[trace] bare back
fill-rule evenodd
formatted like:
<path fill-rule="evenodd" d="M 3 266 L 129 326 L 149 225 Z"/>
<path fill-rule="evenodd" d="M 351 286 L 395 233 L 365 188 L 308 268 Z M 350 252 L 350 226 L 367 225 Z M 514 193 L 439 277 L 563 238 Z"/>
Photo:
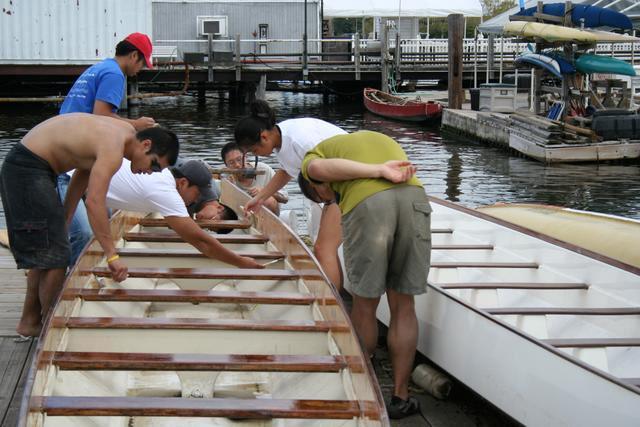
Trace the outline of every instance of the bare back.
<path fill-rule="evenodd" d="M 90 170 L 96 161 L 100 157 L 108 163 L 116 162 L 120 163 L 124 155 L 125 144 L 127 140 L 135 139 L 136 132 L 132 125 L 117 119 L 83 113 L 74 113 L 54 117 L 41 123 L 28 132 L 22 140 L 22 144 L 35 154 L 47 161 L 53 170 L 59 174 L 73 169 Z"/>

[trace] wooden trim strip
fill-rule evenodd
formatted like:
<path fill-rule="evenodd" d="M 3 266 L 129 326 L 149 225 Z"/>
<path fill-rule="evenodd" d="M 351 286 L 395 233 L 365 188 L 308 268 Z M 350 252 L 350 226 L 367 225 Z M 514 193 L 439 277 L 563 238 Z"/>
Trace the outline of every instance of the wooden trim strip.
<path fill-rule="evenodd" d="M 175 232 L 129 232 L 124 234 L 123 238 L 127 241 L 134 242 L 184 242 L 182 238 Z M 269 239 L 262 235 L 242 234 L 211 234 L 211 236 L 217 239 L 220 243 L 253 244 L 266 243 Z"/>
<path fill-rule="evenodd" d="M 623 381 L 636 387 L 640 387 L 640 378 L 619 378 Z"/>
<path fill-rule="evenodd" d="M 589 285 L 582 283 L 563 283 L 541 282 L 506 282 L 502 283 L 498 282 L 494 283 L 476 283 L 470 282 L 468 283 L 457 283 L 433 284 L 443 289 L 529 289 L 552 290 L 583 289 L 588 289 Z"/>
<path fill-rule="evenodd" d="M 569 348 L 573 347 L 578 348 L 618 347 L 636 347 L 640 346 L 640 338 L 568 338 L 564 339 L 542 339 L 541 341 L 554 347 L 561 348 Z"/>
<path fill-rule="evenodd" d="M 251 222 L 244 220 L 194 220 L 201 228 L 213 230 L 230 229 L 247 229 L 251 227 Z M 165 218 L 143 218 L 139 221 L 139 225 L 147 227 L 167 227 L 169 226 Z"/>
<path fill-rule="evenodd" d="M 375 401 L 324 400 L 255 399 L 214 398 L 210 399 L 191 399 L 160 397 L 82 397 L 38 396 L 32 398 L 30 403 L 32 411 L 45 413 L 49 416 L 151 416 L 192 417 L 216 417 L 261 419 L 284 418 L 317 419 L 351 419 L 355 417 L 367 417 L 373 419 L 380 419 L 380 412 Z"/>
<path fill-rule="evenodd" d="M 364 372 L 364 365 L 362 359 L 356 356 L 328 355 L 324 356 L 308 355 L 291 355 L 235 354 L 227 355 L 164 353 L 120 353 L 98 352 L 52 352 L 52 363 L 62 370 L 94 370 L 157 371 L 222 371 L 287 372 L 338 372 L 346 368 L 359 373 Z"/>
<path fill-rule="evenodd" d="M 536 269 L 540 266 L 536 263 L 530 262 L 433 262 L 431 264 L 431 268 L 529 268 Z"/>
<path fill-rule="evenodd" d="M 128 278 L 177 278 L 200 279 L 227 279 L 250 280 L 295 280 L 304 277 L 309 277 L 313 271 L 302 271 L 275 269 L 247 269 L 225 268 L 130 268 L 128 271 Z M 81 270 L 81 274 L 93 274 L 99 277 L 111 277 L 111 273 L 109 269 L 105 267 L 96 267 L 91 269 Z"/>
<path fill-rule="evenodd" d="M 313 332 L 346 332 L 350 330 L 347 324 L 329 321 L 285 320 L 265 320 L 231 319 L 181 318 L 151 318 L 117 317 L 71 317 L 67 319 L 60 317 L 54 317 L 52 326 L 58 328 L 99 329 L 172 329 L 221 330 L 264 331 Z"/>
<path fill-rule="evenodd" d="M 447 244 L 443 245 L 432 245 L 432 250 L 493 250 L 495 246 L 488 244 Z"/>
<path fill-rule="evenodd" d="M 451 234 L 455 231 L 453 229 L 449 228 L 432 228 L 431 230 L 431 234 Z"/>
<path fill-rule="evenodd" d="M 120 256 L 145 257 L 185 257 L 208 258 L 202 253 L 195 249 L 160 248 L 118 248 L 117 252 Z M 245 256 L 257 259 L 284 259 L 285 255 L 281 252 L 276 251 L 262 252 L 237 251 L 236 253 L 241 256 Z M 103 251 L 94 251 L 102 255 Z"/>
<path fill-rule="evenodd" d="M 494 315 L 613 315 L 617 316 L 624 315 L 640 315 L 640 307 L 615 307 L 607 308 L 585 307 L 513 307 L 509 308 L 488 308 L 484 310 Z"/>
<path fill-rule="evenodd" d="M 317 300 L 314 296 L 290 292 L 254 292 L 220 291 L 178 290 L 158 290 L 104 288 L 98 289 L 76 289 L 72 288 L 64 291 L 61 298 L 65 300 L 71 300 L 79 297 L 86 301 L 155 302 L 198 303 L 233 303 L 256 304 L 303 305 L 311 305 Z M 332 296 L 318 301 L 325 304 L 337 305 L 336 299 Z"/>

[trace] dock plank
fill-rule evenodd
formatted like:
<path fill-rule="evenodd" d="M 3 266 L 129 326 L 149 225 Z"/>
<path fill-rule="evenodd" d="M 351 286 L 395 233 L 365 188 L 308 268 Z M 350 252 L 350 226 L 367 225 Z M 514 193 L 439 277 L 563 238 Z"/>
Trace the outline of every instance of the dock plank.
<path fill-rule="evenodd" d="M 35 340 L 18 343 L 14 341 L 14 337 L 0 337 L 0 425 L 5 426 L 15 426 L 17 423 L 17 419 L 21 402 L 23 388 L 29 366 L 36 347 Z"/>

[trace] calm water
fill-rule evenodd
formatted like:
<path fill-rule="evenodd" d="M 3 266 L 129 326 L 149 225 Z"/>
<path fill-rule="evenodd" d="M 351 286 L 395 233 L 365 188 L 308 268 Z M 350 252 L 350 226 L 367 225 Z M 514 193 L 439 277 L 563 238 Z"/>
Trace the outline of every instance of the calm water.
<path fill-rule="evenodd" d="M 551 166 L 516 156 L 500 149 L 417 125 L 392 122 L 367 113 L 358 101 L 348 102 L 331 98 L 324 104 L 322 95 L 269 92 L 266 99 L 277 109 L 279 120 L 304 116 L 320 118 L 334 123 L 348 131 L 367 129 L 383 132 L 393 137 L 401 143 L 409 156 L 419 167 L 418 174 L 430 194 L 473 207 L 501 202 L 534 202 L 557 205 L 618 215 L 640 219 L 640 164 L 618 165 L 561 165 Z M 128 113 L 133 117 L 144 115 L 153 117 L 161 124 L 177 132 L 182 142 L 182 151 L 205 159 L 215 166 L 221 166 L 220 148 L 233 138 L 233 128 L 237 119 L 246 114 L 244 106 L 231 106 L 226 99 L 214 94 L 200 105 L 193 97 L 151 99 Z M 34 125 L 58 112 L 54 107 L 25 107 L 0 109 L 0 160 L 4 158 L 8 150 Z M 288 208 L 302 211 L 302 197 L 294 183 L 287 186 L 291 199 Z M 274 158 L 261 159 L 273 166 L 277 165 Z M 4 223 L 3 214 L 0 221 Z"/>

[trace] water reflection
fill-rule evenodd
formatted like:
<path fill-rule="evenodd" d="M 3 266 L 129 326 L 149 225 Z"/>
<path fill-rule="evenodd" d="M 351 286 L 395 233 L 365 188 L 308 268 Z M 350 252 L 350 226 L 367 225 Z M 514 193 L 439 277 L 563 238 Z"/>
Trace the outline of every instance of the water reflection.
<path fill-rule="evenodd" d="M 279 120 L 296 117 L 309 116 L 331 121 L 349 131 L 367 129 L 383 132 L 399 141 L 409 156 L 418 166 L 418 175 L 430 194 L 473 207 L 500 202 L 537 202 L 620 215 L 640 219 L 640 165 L 600 165 L 594 164 L 572 165 L 548 165 L 515 156 L 501 149 L 449 134 L 442 134 L 439 129 L 416 124 L 389 121 L 364 111 L 360 100 L 344 101 L 328 96 L 329 103 L 323 103 L 323 95 L 277 92 L 268 92 L 267 99 L 277 110 Z M 195 97 L 161 98 L 145 100 L 143 104 L 130 111 L 132 117 L 143 115 L 153 117 L 161 124 L 175 131 L 181 139 L 183 152 L 203 158 L 216 166 L 221 166 L 220 149 L 227 142 L 232 141 L 235 122 L 248 112 L 246 105 L 230 104 L 224 93 L 210 93 L 204 103 L 199 103 Z M 56 114 L 58 110 L 52 106 L 20 106 L 0 109 L 0 159 L 4 158 L 9 148 L 37 123 Z M 289 208 L 302 210 L 302 198 L 296 185 L 291 183 L 287 186 L 290 196 Z M 262 160 L 276 167 L 276 160 L 272 157 Z"/>

